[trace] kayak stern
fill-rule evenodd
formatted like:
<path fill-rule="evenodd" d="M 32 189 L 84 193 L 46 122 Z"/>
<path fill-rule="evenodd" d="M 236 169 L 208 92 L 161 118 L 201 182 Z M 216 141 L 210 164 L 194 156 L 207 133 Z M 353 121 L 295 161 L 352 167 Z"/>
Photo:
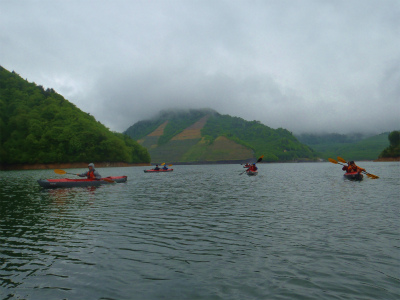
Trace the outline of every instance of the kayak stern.
<path fill-rule="evenodd" d="M 361 181 L 363 178 L 363 174 L 355 172 L 350 172 L 352 173 L 346 173 L 344 174 L 344 178 L 350 180 Z"/>

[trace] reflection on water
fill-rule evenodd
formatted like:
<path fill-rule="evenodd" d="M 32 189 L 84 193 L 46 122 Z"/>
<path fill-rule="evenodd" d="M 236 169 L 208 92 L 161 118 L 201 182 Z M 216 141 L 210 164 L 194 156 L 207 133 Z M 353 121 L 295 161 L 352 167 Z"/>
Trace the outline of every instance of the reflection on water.
<path fill-rule="evenodd" d="M 398 299 L 400 295 L 399 286 L 399 259 L 400 254 L 399 231 L 399 163 L 364 163 L 363 167 L 380 176 L 379 180 L 366 179 L 361 182 L 344 181 L 341 169 L 331 163 L 316 164 L 259 164 L 260 174 L 254 178 L 239 174 L 244 170 L 239 165 L 193 166 L 176 166 L 174 172 L 162 174 L 144 174 L 142 168 L 112 168 L 101 171 L 108 176 L 128 175 L 128 182 L 97 187 L 44 190 L 37 185 L 36 179 L 54 176 L 49 170 L 1 172 L 0 199 L 0 299 Z"/>
<path fill-rule="evenodd" d="M 67 188 L 47 189 L 43 189 L 41 193 L 47 193 L 50 199 L 57 205 L 62 206 L 74 201 L 77 197 L 82 198 L 87 197 L 88 204 L 92 203 L 93 205 L 95 198 L 95 192 L 98 187 L 83 187 L 81 188 Z"/>

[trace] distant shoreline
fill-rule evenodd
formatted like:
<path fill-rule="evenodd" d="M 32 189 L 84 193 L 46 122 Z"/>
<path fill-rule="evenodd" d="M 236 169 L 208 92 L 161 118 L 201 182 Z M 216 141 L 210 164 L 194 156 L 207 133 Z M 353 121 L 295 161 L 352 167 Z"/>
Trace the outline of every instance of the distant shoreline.
<path fill-rule="evenodd" d="M 396 157 L 392 158 L 379 158 L 373 161 L 376 162 L 387 162 L 400 161 L 400 157 Z"/>
<path fill-rule="evenodd" d="M 0 170 L 4 171 L 19 170 L 35 170 L 58 169 L 62 169 L 83 168 L 87 168 L 90 162 L 78 162 L 76 163 L 60 163 L 38 164 L 24 164 L 4 165 L 0 165 Z M 126 167 L 147 166 L 151 165 L 148 163 L 139 163 L 135 164 L 122 162 L 94 162 L 96 168 L 120 167 Z"/>

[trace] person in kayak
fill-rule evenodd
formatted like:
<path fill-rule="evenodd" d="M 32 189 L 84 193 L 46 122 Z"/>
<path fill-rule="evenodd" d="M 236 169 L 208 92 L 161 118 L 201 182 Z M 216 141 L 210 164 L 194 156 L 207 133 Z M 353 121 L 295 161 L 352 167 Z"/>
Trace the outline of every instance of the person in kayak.
<path fill-rule="evenodd" d="M 75 174 L 78 176 L 83 177 L 87 177 L 87 179 L 93 179 L 100 180 L 101 178 L 101 176 L 97 170 L 95 170 L 95 167 L 93 163 L 91 163 L 88 165 L 89 171 L 85 172 L 81 174 Z"/>
<path fill-rule="evenodd" d="M 348 161 L 348 166 L 343 166 L 342 170 L 347 171 L 345 172 L 350 173 L 355 172 L 360 173 L 364 171 L 364 172 L 366 171 L 365 169 L 360 167 L 356 165 L 354 161 L 350 161 L 349 163 Z"/>
<path fill-rule="evenodd" d="M 254 172 L 258 170 L 258 168 L 257 168 L 255 163 L 253 163 L 247 170 L 247 171 L 251 171 Z"/>
<path fill-rule="evenodd" d="M 168 170 L 168 169 L 167 165 L 164 165 L 163 168 L 163 170 Z"/>
<path fill-rule="evenodd" d="M 156 170 L 157 171 L 161 169 L 159 168 L 157 164 L 156 167 L 152 170 Z"/>

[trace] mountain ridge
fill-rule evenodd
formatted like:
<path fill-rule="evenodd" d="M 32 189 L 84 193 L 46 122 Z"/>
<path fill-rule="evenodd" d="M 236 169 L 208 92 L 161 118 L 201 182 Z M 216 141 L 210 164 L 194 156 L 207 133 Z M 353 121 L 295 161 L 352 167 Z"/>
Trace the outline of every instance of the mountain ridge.
<path fill-rule="evenodd" d="M 252 160 L 264 154 L 264 161 L 316 160 L 317 158 L 310 147 L 302 144 L 286 129 L 272 129 L 258 121 L 247 121 L 241 118 L 222 114 L 210 109 L 191 110 L 177 110 L 173 112 L 165 113 L 161 112 L 153 119 L 140 121 L 129 127 L 124 133 L 137 140 L 140 144 L 148 149 L 154 163 L 167 161 L 177 163 L 208 163 L 230 161 L 247 161 Z"/>

